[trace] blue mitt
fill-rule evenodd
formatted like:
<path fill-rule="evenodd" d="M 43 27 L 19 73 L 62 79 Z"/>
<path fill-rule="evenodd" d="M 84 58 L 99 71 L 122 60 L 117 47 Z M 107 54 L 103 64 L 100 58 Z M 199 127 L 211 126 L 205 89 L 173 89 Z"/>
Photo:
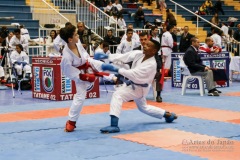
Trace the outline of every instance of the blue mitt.
<path fill-rule="evenodd" d="M 99 60 L 104 59 L 108 59 L 108 55 L 104 53 L 95 53 L 94 55 L 94 59 Z"/>
<path fill-rule="evenodd" d="M 103 63 L 102 66 L 102 70 L 105 71 L 106 70 L 114 72 L 118 72 L 119 68 L 115 67 L 114 65 L 108 64 Z"/>

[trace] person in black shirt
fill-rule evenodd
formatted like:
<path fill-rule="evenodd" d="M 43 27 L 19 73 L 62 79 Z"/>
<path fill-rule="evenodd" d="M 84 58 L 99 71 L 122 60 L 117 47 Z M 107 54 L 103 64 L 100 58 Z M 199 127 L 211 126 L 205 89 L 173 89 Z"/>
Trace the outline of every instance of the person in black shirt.
<path fill-rule="evenodd" d="M 191 44 L 191 41 L 190 41 L 192 37 L 193 37 L 195 36 L 189 33 L 189 28 L 190 27 L 186 26 L 184 28 L 184 33 L 182 33 L 180 40 L 179 48 L 179 52 L 185 52 Z"/>

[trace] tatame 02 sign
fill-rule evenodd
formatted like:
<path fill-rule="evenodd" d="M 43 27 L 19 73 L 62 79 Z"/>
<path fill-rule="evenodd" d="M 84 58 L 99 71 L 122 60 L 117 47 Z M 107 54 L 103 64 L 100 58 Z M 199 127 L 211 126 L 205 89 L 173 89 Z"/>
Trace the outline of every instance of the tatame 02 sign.
<path fill-rule="evenodd" d="M 59 101 L 68 100 L 72 100 L 74 95 L 76 92 L 75 83 L 67 77 L 62 74 L 60 67 L 61 57 L 51 58 L 51 59 L 47 57 L 33 57 L 32 60 L 32 68 L 33 72 L 32 85 L 33 83 L 32 92 L 32 97 L 34 98 L 38 98 L 42 99 Z M 94 83 L 90 84 L 87 90 L 86 98 L 99 98 L 99 81 L 97 78 Z"/>

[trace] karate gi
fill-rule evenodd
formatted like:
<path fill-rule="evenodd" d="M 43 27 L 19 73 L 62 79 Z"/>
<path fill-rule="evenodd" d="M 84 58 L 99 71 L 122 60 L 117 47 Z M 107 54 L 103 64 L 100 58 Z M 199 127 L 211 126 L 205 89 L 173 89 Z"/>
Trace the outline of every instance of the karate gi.
<path fill-rule="evenodd" d="M 14 49 L 15 49 L 17 44 L 21 44 L 22 45 L 25 52 L 29 51 L 28 50 L 28 41 L 25 36 L 21 36 L 19 40 L 15 35 L 11 38 L 11 39 L 9 43 L 9 46 Z"/>
<path fill-rule="evenodd" d="M 161 41 L 161 49 L 164 56 L 166 56 L 164 67 L 166 69 L 170 69 L 171 65 L 171 56 L 173 45 L 173 39 L 171 33 L 168 31 L 167 31 L 163 33 Z"/>
<path fill-rule="evenodd" d="M 144 57 L 143 51 L 138 50 L 132 51 L 125 54 L 119 54 L 109 55 L 109 60 L 113 62 L 120 61 L 127 63 L 128 62 L 133 61 L 131 69 L 126 70 L 128 69 L 120 68 L 117 72 L 122 75 L 137 84 L 148 84 L 148 87 L 143 87 L 138 85 L 134 85 L 134 91 L 131 84 L 128 86 L 124 85 L 120 87 L 113 93 L 110 106 L 110 115 L 115 115 L 113 116 L 119 117 L 121 112 L 122 104 L 124 102 L 126 102 L 130 100 L 134 100 L 139 110 L 144 113 L 150 116 L 161 119 L 163 116 L 165 112 L 166 111 L 162 109 L 154 106 L 148 105 L 147 106 L 146 99 L 147 98 L 145 98 L 149 91 L 150 85 L 152 82 L 155 76 L 156 72 L 156 61 L 154 56 L 148 59 L 143 62 L 142 61 Z"/>
<path fill-rule="evenodd" d="M 13 65 L 14 65 L 15 70 L 16 69 L 18 75 L 22 75 L 22 70 L 26 72 L 24 73 L 31 73 L 31 68 L 29 64 L 29 56 L 25 53 L 27 52 L 21 51 L 20 55 L 17 51 L 12 51 L 10 58 Z M 23 66 L 21 63 L 20 65 L 18 64 L 13 64 L 15 63 L 16 62 L 26 62 L 27 64 Z"/>
<path fill-rule="evenodd" d="M 73 53 L 68 47 L 66 44 L 63 50 L 63 54 L 61 62 L 61 69 L 63 74 L 70 79 L 75 81 L 76 87 L 76 92 L 77 92 L 74 96 L 72 104 L 69 111 L 69 120 L 72 121 L 77 121 L 78 118 L 82 109 L 83 103 L 85 99 L 86 95 L 86 88 L 92 84 L 89 82 L 80 80 L 79 75 L 80 73 L 84 74 L 84 71 L 77 68 L 76 67 L 84 65 L 87 61 L 88 61 L 93 69 L 93 70 L 98 71 L 102 71 L 101 66 L 103 62 L 96 60 L 92 59 L 83 47 L 81 43 L 77 43 L 76 45 L 81 56 L 80 58 Z M 89 74 L 92 71 L 88 71 Z"/>

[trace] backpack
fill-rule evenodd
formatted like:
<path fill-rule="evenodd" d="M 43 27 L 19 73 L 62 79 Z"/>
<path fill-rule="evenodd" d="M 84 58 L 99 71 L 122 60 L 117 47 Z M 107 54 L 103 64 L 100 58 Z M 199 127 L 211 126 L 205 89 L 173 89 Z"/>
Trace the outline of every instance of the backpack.
<path fill-rule="evenodd" d="M 23 90 L 31 90 L 32 86 L 31 84 L 31 80 L 22 80 L 20 83 L 20 89 Z M 14 89 L 18 90 L 18 83 L 15 83 Z"/>

